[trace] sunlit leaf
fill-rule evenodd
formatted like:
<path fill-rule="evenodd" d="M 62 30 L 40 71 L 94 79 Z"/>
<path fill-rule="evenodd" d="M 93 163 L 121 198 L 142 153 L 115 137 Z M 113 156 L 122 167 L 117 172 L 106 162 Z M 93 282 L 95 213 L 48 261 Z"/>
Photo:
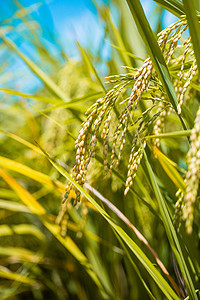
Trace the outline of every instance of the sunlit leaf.
<path fill-rule="evenodd" d="M 184 11 L 183 3 L 179 0 L 153 0 L 160 5 L 165 9 L 166 9 L 173 14 L 178 17 L 180 17 L 180 16 L 185 14 Z"/>
<path fill-rule="evenodd" d="M 0 174 L 3 178 L 18 195 L 19 197 L 22 201 L 32 212 L 40 217 L 40 219 L 44 225 L 67 250 L 79 261 L 79 263 L 85 267 L 88 273 L 100 289 L 100 290 L 104 290 L 98 278 L 94 272 L 93 271 L 90 264 L 87 259 L 87 258 L 81 251 L 70 237 L 68 236 L 64 239 L 60 234 L 60 229 L 58 225 L 49 222 L 45 217 L 46 213 L 45 209 L 36 201 L 30 193 L 26 190 L 13 178 L 6 173 L 1 169 L 0 170 Z"/>
<path fill-rule="evenodd" d="M 41 285 L 36 281 L 26 276 L 16 273 L 12 272 L 6 268 L 4 268 L 0 267 L 0 277 L 3 278 L 14 281 L 19 282 L 25 284 L 27 284 L 31 286 L 39 288 Z"/>
<path fill-rule="evenodd" d="M 43 184 L 45 184 L 60 191 L 60 192 L 64 192 L 64 185 L 60 182 L 52 179 L 47 175 L 45 174 L 30 168 L 29 167 L 10 159 L 3 157 L 0 156 L 0 166 L 7 169 L 20 173 L 33 179 Z"/>
<path fill-rule="evenodd" d="M 77 44 L 84 59 L 88 67 L 91 72 L 92 73 L 96 76 L 97 80 L 105 93 L 106 93 L 106 90 L 96 70 L 90 60 L 86 52 L 78 42 L 77 43 Z"/>
<path fill-rule="evenodd" d="M 6 236 L 18 234 L 19 235 L 32 235 L 39 239 L 41 241 L 45 241 L 45 237 L 43 233 L 35 226 L 30 224 L 21 224 L 17 225 L 0 225 L 0 236 Z"/>
<path fill-rule="evenodd" d="M 21 93 L 21 92 L 9 89 L 4 88 L 0 88 L 0 92 L 1 91 L 9 95 L 11 95 L 25 98 L 30 99 L 36 100 L 38 101 L 47 103 L 52 104 L 57 104 L 57 105 L 62 103 L 64 102 L 59 99 L 49 98 L 42 96 L 33 95 Z"/>
<path fill-rule="evenodd" d="M 34 73 L 40 78 L 49 90 L 60 99 L 66 102 L 68 102 L 68 100 L 65 95 L 65 94 L 55 83 L 49 76 L 45 73 L 30 59 L 24 54 L 20 51 L 13 41 L 12 41 L 7 37 L 6 37 L 1 34 L 1 37 L 7 46 L 11 48 L 14 52 L 20 56 L 27 65 L 32 71 Z"/>
<path fill-rule="evenodd" d="M 195 0 L 183 0 L 184 8 L 187 20 L 189 26 L 189 30 L 193 46 L 194 52 L 196 58 L 198 69 L 199 73 L 200 71 L 200 26 L 199 21 L 197 15 L 197 10 L 195 9 L 199 9 L 196 6 Z"/>
<path fill-rule="evenodd" d="M 179 173 L 174 166 L 173 162 L 169 159 L 155 147 L 154 146 L 154 151 L 159 161 L 163 168 L 170 178 L 174 183 L 177 187 L 179 190 L 179 188 L 183 191 L 185 191 L 185 183 L 183 179 Z"/>
<path fill-rule="evenodd" d="M 96 201 L 75 181 L 74 181 L 68 173 L 59 165 L 55 162 L 51 160 L 51 159 L 45 151 L 41 148 L 42 152 L 43 151 L 47 158 L 56 169 L 67 179 L 87 198 L 87 200 L 91 202 L 94 206 L 107 221 L 117 233 L 127 245 L 136 256 L 146 269 L 163 292 L 169 300 L 170 299 L 176 299 L 178 300 L 179 298 L 176 294 L 161 275 L 160 274 L 147 257 L 137 244 L 132 240 L 122 228 L 115 223 L 113 221 L 104 209 L 100 207 Z"/>
<path fill-rule="evenodd" d="M 198 300 L 196 295 L 195 292 L 194 284 L 193 282 L 186 263 L 179 241 L 177 234 L 173 225 L 171 217 L 165 200 L 161 193 L 154 174 L 150 164 L 149 163 L 146 154 L 144 156 L 146 165 L 155 195 L 158 202 L 162 219 L 170 244 L 178 262 L 180 268 L 183 274 L 188 292 L 192 300 L 193 299 Z"/>

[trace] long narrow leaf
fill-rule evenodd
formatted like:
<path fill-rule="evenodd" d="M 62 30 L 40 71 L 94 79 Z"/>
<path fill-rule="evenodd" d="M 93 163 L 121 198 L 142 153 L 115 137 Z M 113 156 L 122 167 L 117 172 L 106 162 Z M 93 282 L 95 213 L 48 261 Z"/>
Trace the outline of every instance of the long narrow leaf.
<path fill-rule="evenodd" d="M 165 138 L 175 138 L 179 137 L 190 136 L 191 134 L 191 130 L 183 130 L 185 131 L 180 131 L 165 133 L 154 135 L 147 136 L 145 137 L 146 139 L 155 138 L 160 138 L 158 139 Z"/>
<path fill-rule="evenodd" d="M 48 108 L 42 111 L 47 112 L 49 112 L 53 110 L 61 108 L 65 108 L 70 109 L 68 108 L 73 108 L 78 104 L 82 104 L 86 102 L 87 101 L 93 100 L 99 98 L 104 95 L 104 92 L 100 92 L 93 93 L 79 98 L 71 99 L 69 103 L 65 103 L 59 104 L 55 106 Z"/>
<path fill-rule="evenodd" d="M 106 8 L 101 10 L 101 8 L 100 8 L 96 5 L 99 12 L 104 20 L 105 21 L 110 33 L 111 33 L 111 39 L 115 41 L 113 42 L 124 51 L 120 51 L 120 55 L 122 60 L 127 66 L 132 66 L 131 61 L 128 54 L 126 53 L 127 51 L 126 47 L 125 47 L 123 39 L 121 34 L 118 29 L 113 22 L 110 11 Z"/>
<path fill-rule="evenodd" d="M 96 70 L 90 60 L 86 52 L 78 42 L 77 43 L 77 44 L 84 59 L 88 66 L 90 71 L 96 76 L 97 80 L 105 93 L 106 93 L 106 90 Z"/>
<path fill-rule="evenodd" d="M 195 56 L 196 58 L 199 73 L 200 75 L 200 26 L 199 21 L 197 16 L 196 5 L 195 0 L 183 0 L 184 8 L 187 20 L 189 26 L 189 30 L 191 37 L 192 42 Z"/>
<path fill-rule="evenodd" d="M 160 5 L 165 9 L 166 9 L 170 12 L 176 16 L 180 18 L 180 17 L 182 17 L 180 16 L 185 14 L 184 11 L 183 3 L 179 0 L 153 0 Z"/>
<path fill-rule="evenodd" d="M 13 178 L 1 169 L 0 170 L 0 174 L 3 178 L 18 195 L 22 201 L 32 212 L 38 216 L 44 225 L 55 237 L 79 262 L 79 263 L 83 265 L 88 273 L 97 285 L 98 286 L 100 290 L 105 290 L 104 289 L 95 273 L 94 272 L 86 256 L 82 253 L 78 247 L 70 237 L 68 236 L 64 239 L 60 234 L 60 228 L 55 224 L 50 223 L 45 217 L 46 213 L 45 209 L 36 201 L 30 193 L 26 190 Z"/>
<path fill-rule="evenodd" d="M 32 72 L 36 74 L 38 78 L 40 78 L 42 81 L 50 91 L 60 99 L 66 102 L 70 101 L 66 98 L 66 97 L 64 92 L 57 86 L 53 80 L 38 67 L 35 63 L 19 50 L 15 43 L 11 41 L 8 37 L 6 37 L 1 34 L 1 37 L 7 46 L 13 50 L 13 51 L 19 55 L 32 71 Z"/>
<path fill-rule="evenodd" d="M 13 226 L 5 225 L 0 225 L 0 236 L 7 236 L 16 234 L 21 235 L 33 235 L 38 238 L 41 242 L 44 241 L 45 241 L 45 237 L 43 233 L 35 226 L 30 224 L 21 224 L 17 225 L 11 225 Z"/>
<path fill-rule="evenodd" d="M 112 47 L 120 51 L 121 52 L 125 53 L 129 56 L 137 60 L 144 62 L 144 59 L 141 58 L 129 52 L 123 48 L 120 47 L 113 44 L 108 41 L 107 41 Z"/>
<path fill-rule="evenodd" d="M 153 189 L 155 193 L 156 198 L 158 202 L 162 219 L 168 238 L 173 251 L 179 264 L 179 266 L 182 272 L 188 292 L 191 298 L 191 300 L 198 300 L 198 299 L 196 295 L 194 285 L 191 278 L 189 271 L 187 267 L 179 241 L 170 216 L 168 208 L 158 186 L 156 179 L 150 164 L 149 165 L 148 159 L 145 153 L 144 152 L 144 156 L 146 165 L 152 184 Z"/>
<path fill-rule="evenodd" d="M 16 281 L 21 283 L 31 285 L 29 286 L 37 287 L 37 288 L 41 287 L 41 284 L 40 284 L 36 281 L 26 276 L 22 275 L 12 272 L 6 268 L 1 268 L 0 266 L 0 278 L 4 278 L 9 280 Z"/>
<path fill-rule="evenodd" d="M 10 201 L 6 200 L 0 199 L 0 208 L 6 210 L 17 212 L 20 212 L 31 213 L 30 209 L 28 207 L 17 202 Z"/>
<path fill-rule="evenodd" d="M 5 88 L 0 88 L 0 92 L 1 91 L 9 95 L 17 96 L 25 98 L 32 99 L 43 102 L 50 104 L 57 104 L 57 105 L 62 103 L 64 102 L 59 99 L 47 97 L 34 95 L 26 94 L 22 93 L 18 91 Z"/>
<path fill-rule="evenodd" d="M 174 183 L 177 187 L 179 190 L 179 188 L 183 191 L 185 191 L 185 183 L 183 179 L 179 173 L 168 158 L 155 147 L 154 146 L 154 151 L 159 161 L 163 168 L 170 178 Z"/>
<path fill-rule="evenodd" d="M 0 167 L 1 167 L 20 173 L 33 179 L 43 184 L 47 185 L 52 188 L 58 189 L 60 192 L 64 192 L 64 185 L 60 182 L 52 179 L 47 175 L 26 166 L 13 160 L 0 156 Z"/>
<path fill-rule="evenodd" d="M 122 228 L 114 223 L 110 217 L 105 211 L 104 209 L 100 207 L 98 203 L 75 181 L 74 181 L 68 173 L 59 165 L 55 162 L 51 160 L 51 159 L 45 151 L 41 148 L 42 152 L 43 151 L 47 158 L 56 169 L 67 179 L 87 198 L 89 202 L 91 202 L 94 206 L 107 221 L 116 232 L 128 246 L 138 259 L 143 265 L 168 299 L 174 299 L 178 300 L 179 298 L 169 285 L 153 265 L 144 253 L 140 248 L 125 232 Z"/>

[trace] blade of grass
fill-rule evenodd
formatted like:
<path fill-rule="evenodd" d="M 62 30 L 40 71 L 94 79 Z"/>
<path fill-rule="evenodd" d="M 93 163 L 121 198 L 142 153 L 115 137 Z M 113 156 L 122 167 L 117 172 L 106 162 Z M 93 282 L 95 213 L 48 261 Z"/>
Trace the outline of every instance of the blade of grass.
<path fill-rule="evenodd" d="M 191 111 L 186 105 L 182 105 L 182 113 L 184 117 L 184 119 L 185 119 L 187 123 L 189 128 L 192 129 L 194 126 L 194 117 Z"/>
<path fill-rule="evenodd" d="M 153 1 L 160 5 L 165 9 L 166 9 L 173 14 L 179 18 L 183 15 L 185 14 L 184 11 L 183 3 L 179 0 L 155 0 Z"/>
<path fill-rule="evenodd" d="M 5 247 L 0 247 L 0 255 L 5 257 L 7 256 L 10 263 L 15 263 L 13 264 L 20 262 L 20 263 L 25 262 L 30 262 L 34 264 L 41 264 L 55 266 L 58 268 L 61 268 L 70 272 L 71 270 L 68 262 L 60 259 L 51 258 L 49 257 L 45 257 L 43 252 L 39 252 L 32 251 L 28 249 L 20 247 L 7 247 L 3 246 Z"/>
<path fill-rule="evenodd" d="M 81 251 L 70 237 L 68 236 L 64 239 L 60 234 L 60 230 L 59 226 L 55 224 L 51 224 L 45 217 L 46 213 L 45 209 L 36 201 L 30 193 L 26 190 L 13 178 L 0 168 L 0 174 L 3 178 L 17 194 L 22 201 L 32 212 L 38 216 L 44 225 L 55 237 L 79 262 L 85 268 L 87 272 L 94 281 L 99 288 L 100 290 L 104 290 L 103 286 L 94 272 L 87 258 Z"/>
<path fill-rule="evenodd" d="M 20 282 L 16 287 L 16 283 L 14 287 L 9 286 L 8 288 L 2 286 L 1 289 L 1 300 L 7 300 L 12 297 L 17 296 L 23 293 L 29 292 L 30 290 L 29 286 L 22 286 Z"/>
<path fill-rule="evenodd" d="M 144 137 L 147 139 L 154 138 L 160 138 L 158 139 L 165 138 L 175 138 L 179 137 L 190 136 L 191 134 L 191 130 L 185 130 L 181 131 L 177 131 L 175 132 L 164 133 L 156 135 L 152 135 Z"/>
<path fill-rule="evenodd" d="M 146 269 L 155 281 L 162 291 L 166 296 L 169 299 L 174 299 L 178 300 L 179 298 L 169 285 L 153 265 L 140 248 L 124 231 L 120 226 L 116 225 L 104 209 L 98 205 L 98 204 L 80 185 L 72 179 L 70 175 L 66 172 L 64 168 L 63 168 L 51 159 L 45 151 L 40 147 L 40 148 L 44 153 L 51 164 L 68 180 L 86 197 L 88 201 L 92 203 L 100 213 L 108 222 L 111 226 L 124 241 L 136 256 Z"/>
<path fill-rule="evenodd" d="M 57 104 L 57 105 L 62 103 L 64 102 L 59 99 L 53 98 L 52 98 L 41 96 L 26 94 L 22 93 L 18 91 L 5 88 L 0 88 L 0 92 L 1 91 L 9 95 L 17 96 L 30 99 L 36 100 L 38 101 L 47 103 L 52 104 Z"/>
<path fill-rule="evenodd" d="M 150 251 L 154 257 L 157 263 L 161 269 L 173 286 L 176 292 L 181 296 L 181 293 L 178 287 L 163 264 L 159 258 L 156 252 L 150 245 L 146 239 L 141 233 L 129 220 L 116 206 L 107 199 L 104 197 L 95 189 L 88 184 L 86 183 L 85 185 L 87 189 L 88 189 L 97 197 L 119 217 L 127 226 L 131 228 L 138 238 Z"/>
<path fill-rule="evenodd" d="M 129 56 L 137 60 L 144 62 L 144 59 L 141 58 L 135 55 L 120 47 L 116 45 L 115 45 L 112 43 L 108 41 L 105 42 L 107 42 L 114 48 L 120 51 L 121 52 L 125 53 Z"/>
<path fill-rule="evenodd" d="M 150 299 L 155 300 L 157 299 L 153 296 L 153 295 L 147 284 L 144 279 L 138 268 L 134 262 L 125 244 L 119 235 L 114 231 L 116 236 L 118 239 L 121 245 L 124 250 L 124 252 L 125 252 L 128 259 L 133 267 L 135 271 L 142 283 L 148 294 L 150 298 Z"/>
<path fill-rule="evenodd" d="M 59 99 L 64 101 L 67 102 L 70 100 L 66 98 L 65 94 L 55 83 L 50 77 L 46 74 L 30 59 L 24 54 L 20 51 L 13 41 L 12 41 L 7 37 L 3 36 L 1 32 L 0 36 L 7 46 L 10 48 L 22 58 L 22 59 L 32 71 L 33 73 L 37 75 L 37 76 L 53 94 L 57 96 Z"/>
<path fill-rule="evenodd" d="M 0 266 L 0 277 L 3 278 L 14 281 L 21 282 L 19 283 L 27 284 L 34 287 L 41 288 L 41 284 L 34 280 L 26 276 L 25 276 L 12 272 L 8 269 Z"/>
<path fill-rule="evenodd" d="M 13 138 L 12 139 L 17 141 L 22 144 L 31 149 L 39 154 L 43 154 L 41 150 L 37 147 L 29 142 L 16 135 L 12 133 L 8 132 L 5 131 L 0 129 L 0 133 L 2 133 L 9 137 L 9 138 Z"/>
<path fill-rule="evenodd" d="M 47 175 L 45 174 L 28 167 L 27 166 L 13 160 L 0 156 L 0 166 L 7 169 L 20 173 L 41 183 L 49 186 L 50 187 L 58 189 L 58 191 L 63 192 L 64 192 L 65 189 L 63 184 L 60 182 L 52 179 Z"/>
<path fill-rule="evenodd" d="M 39 239 L 42 243 L 43 242 L 46 240 L 45 236 L 36 226 L 29 224 L 9 225 L 11 226 L 5 224 L 4 225 L 0 225 L 0 236 L 4 236 L 15 235 L 15 234 L 20 235 L 32 235 Z"/>
<path fill-rule="evenodd" d="M 55 188 L 58 183 L 59 190 L 62 194 L 65 190 L 65 186 L 62 183 L 58 181 L 53 181 L 52 183 L 52 179 L 47 175 L 34 170 L 26 166 L 16 162 L 7 158 L 3 158 L 2 162 L 0 156 L 0 166 L 20 173 L 31 178 L 44 184 L 49 186 L 50 187 Z M 44 154 L 39 148 L 16 135 L 3 131 L 0 130 L 0 132 L 2 132 L 11 138 L 19 142 L 40 154 Z M 155 216 L 159 218 L 159 215 L 158 215 L 153 207 L 137 193 L 136 193 L 132 187 L 131 187 L 130 191 L 140 199 L 150 210 Z M 115 170 L 113 170 L 113 174 L 124 184 L 125 187 L 125 182 L 122 176 Z M 100 157 L 96 156 L 95 158 L 103 165 L 103 161 Z M 75 194 L 73 190 L 70 193 L 70 197 L 75 198 Z M 138 178 L 135 179 L 138 180 Z"/>
<path fill-rule="evenodd" d="M 42 181 L 38 181 L 40 182 L 51 187 L 55 187 L 57 183 L 59 186 L 59 191 L 63 193 L 65 189 L 65 187 L 60 181 L 54 183 L 56 184 L 52 186 L 52 179 L 45 174 L 39 172 L 32 169 L 26 166 L 16 162 L 12 160 L 7 160 L 9 159 L 5 158 L 4 165 L 1 161 L 1 156 L 0 159 L 0 166 L 7 168 L 20 173 L 33 179 L 36 180 L 40 179 L 42 176 Z M 23 139 L 11 133 L 3 132 L 5 131 L 0 131 L 10 137 L 26 146 L 40 154 L 44 154 L 39 148 Z M 153 208 L 153 204 L 154 203 L 150 204 L 145 200 L 131 187 L 130 191 L 140 199 L 159 220 L 159 215 L 155 212 L 157 211 Z M 113 173 L 123 184 L 125 187 L 125 182 L 122 176 L 115 170 L 113 170 Z M 103 161 L 100 157 L 96 156 L 97 161 L 101 163 L 103 166 Z M 70 197 L 75 198 L 75 194 L 73 190 L 70 193 Z M 136 180 L 138 181 L 139 179 L 137 176 Z M 140 183 L 139 186 L 141 186 Z"/>
<path fill-rule="evenodd" d="M 17 200 L 16 194 L 11 190 L 6 188 L 0 188 L 0 195 L 1 199 L 3 196 L 3 198 L 11 200 L 11 199 L 13 200 Z"/>
<path fill-rule="evenodd" d="M 183 3 L 186 16 L 189 28 L 189 30 L 193 46 L 194 52 L 196 59 L 199 73 L 200 75 L 200 26 L 198 18 L 196 9 L 197 9 L 196 5 L 195 0 L 183 0 Z"/>
<path fill-rule="evenodd" d="M 47 115 L 43 112 L 38 109 L 32 105 L 31 105 L 35 110 L 46 118 L 50 120 L 57 125 L 57 126 L 66 131 L 67 134 L 74 140 L 76 140 L 74 136 L 63 126 L 55 120 L 49 116 Z"/>
<path fill-rule="evenodd" d="M 5 158 L 4 165 L 1 161 L 1 156 L 0 158 L 0 166 L 7 168 L 20 173 L 31 178 L 35 180 L 42 178 L 44 181 L 40 182 L 45 184 L 51 187 L 55 187 L 56 184 L 60 185 L 59 186 L 59 191 L 63 193 L 65 189 L 65 186 L 60 182 L 55 182 L 55 185 L 52 184 L 52 179 L 45 174 L 41 173 L 35 173 L 35 170 L 32 169 L 26 166 L 16 162 L 12 160 L 7 160 L 9 159 Z M 15 135 L 14 134 L 5 132 L 0 130 L 0 132 L 4 132 L 3 133 L 26 146 L 40 154 L 44 154 L 38 147 Z M 159 220 L 159 215 L 157 214 L 155 209 L 153 207 L 153 202 L 151 205 L 145 200 L 131 187 L 130 191 L 140 199 Z M 122 176 L 115 170 L 113 170 L 113 173 L 123 184 L 125 187 L 125 182 Z M 95 156 L 98 162 L 102 164 L 103 166 L 103 161 L 99 156 Z M 75 198 L 75 194 L 73 190 L 70 193 L 70 197 Z M 137 177 L 136 180 L 140 180 Z"/>
<path fill-rule="evenodd" d="M 122 60 L 125 64 L 126 65 L 131 67 L 132 65 L 131 61 L 129 57 L 126 52 L 127 52 L 126 47 L 125 47 L 123 39 L 118 29 L 113 22 L 109 9 L 105 8 L 106 9 L 102 10 L 102 15 L 104 15 L 104 19 L 105 21 L 108 25 L 110 29 L 111 34 L 111 38 L 113 37 L 114 41 L 115 39 L 115 44 L 123 50 L 121 51 L 120 52 L 120 53 Z"/>
<path fill-rule="evenodd" d="M 37 264 L 43 261 L 43 259 L 42 255 L 39 255 L 34 252 L 29 250 L 25 248 L 19 247 L 0 247 L 0 255 L 3 256 L 9 256 L 14 262 L 14 260 L 27 261 L 32 263 L 36 263 Z"/>
<path fill-rule="evenodd" d="M 155 154 L 163 168 L 167 174 L 177 187 L 178 188 L 179 188 L 183 191 L 185 191 L 185 183 L 183 179 L 179 173 L 169 159 L 162 153 L 157 149 L 159 148 L 154 147 L 154 150 Z"/>
<path fill-rule="evenodd" d="M 100 92 L 102 91 L 98 92 L 84 96 L 79 98 L 73 99 L 71 99 L 69 103 L 63 103 L 44 110 L 42 111 L 45 112 L 49 112 L 56 109 L 63 108 L 74 108 L 74 105 L 79 104 L 81 104 L 87 101 L 93 100 L 94 99 L 99 98 L 104 95 L 104 92 Z"/>
<path fill-rule="evenodd" d="M 91 73 L 92 73 L 96 76 L 97 80 L 105 93 L 106 93 L 106 90 L 96 70 L 90 60 L 86 52 L 78 42 L 77 40 L 77 44 L 83 57 L 83 58 L 85 61 Z"/>
<path fill-rule="evenodd" d="M 17 212 L 20 212 L 31 213 L 30 209 L 28 209 L 28 207 L 17 202 L 10 201 L 6 200 L 0 199 L 0 208 L 6 210 Z"/>
<path fill-rule="evenodd" d="M 195 293 L 195 289 L 186 263 L 183 254 L 177 235 L 170 216 L 168 208 L 159 188 L 154 174 L 150 164 L 149 163 L 146 153 L 144 151 L 144 156 L 145 162 L 149 175 L 155 195 L 158 202 L 162 219 L 170 244 L 175 255 L 180 268 L 184 277 L 185 282 L 187 289 L 189 295 L 192 300 L 198 300 L 198 299 Z"/>

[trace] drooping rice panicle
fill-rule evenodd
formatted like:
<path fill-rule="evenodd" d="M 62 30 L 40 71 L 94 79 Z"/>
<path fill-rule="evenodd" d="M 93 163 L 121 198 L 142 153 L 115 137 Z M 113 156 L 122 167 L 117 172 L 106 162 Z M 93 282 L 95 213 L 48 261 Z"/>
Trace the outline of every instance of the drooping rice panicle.
<path fill-rule="evenodd" d="M 159 134 L 163 132 L 165 120 L 165 116 L 173 110 L 157 76 L 150 58 L 148 57 L 139 69 L 126 66 L 122 67 L 130 73 L 107 76 L 107 83 L 115 85 L 104 97 L 98 100 L 86 111 L 87 119 L 83 124 L 76 142 L 76 163 L 71 175 L 81 186 L 85 183 L 88 166 L 95 152 L 99 135 L 101 135 L 103 148 L 104 160 L 104 170 L 107 174 L 109 165 L 110 173 L 113 168 L 117 168 L 122 158 L 128 132 L 130 144 L 130 137 L 133 141 L 131 146 L 125 192 L 126 195 L 133 182 L 138 167 L 142 158 L 146 143 L 144 138 L 148 131 L 148 128 L 153 125 L 153 134 Z M 188 71 L 188 59 L 194 56 L 190 38 L 186 38 L 184 42 L 180 45 L 183 35 L 187 28 L 187 24 L 185 20 L 181 20 L 165 28 L 162 32 L 158 34 L 158 43 L 164 55 L 168 65 L 172 64 L 177 66 L 177 75 L 174 80 L 174 86 L 179 100 L 178 109 L 179 115 L 181 112 L 181 108 L 183 101 L 197 70 L 196 60 L 194 60 Z M 135 120 L 135 112 L 141 99 L 151 100 L 153 104 Z M 110 134 L 110 129 L 114 107 L 118 102 L 120 98 L 120 105 L 126 106 L 120 110 L 115 126 Z M 176 49 L 183 52 L 181 59 L 176 59 Z M 133 137 L 129 133 L 129 128 L 134 125 L 135 131 Z M 129 97 L 122 97 L 127 93 L 129 86 L 133 86 Z M 72 187 L 70 183 L 66 189 L 66 199 Z M 160 139 L 154 139 L 154 145 L 158 147 L 160 143 Z M 76 190 L 77 200 L 74 202 L 80 201 L 80 192 Z M 183 78 L 186 83 L 183 84 Z M 157 109 L 154 113 L 154 108 Z"/>
<path fill-rule="evenodd" d="M 176 194 L 177 199 L 178 199 L 175 205 L 175 209 L 173 221 L 174 226 L 178 229 L 176 230 L 179 231 L 181 225 L 181 221 L 183 213 L 184 201 L 184 191 L 183 191 L 180 189 L 179 188 Z"/>
<path fill-rule="evenodd" d="M 184 85 L 180 94 L 179 101 L 179 103 L 177 107 L 178 114 L 181 114 L 181 108 L 183 103 L 184 97 L 185 94 L 187 90 L 190 85 L 191 81 L 195 75 L 196 74 L 197 68 L 196 60 L 195 58 L 191 67 L 187 73 L 186 76 L 186 81 Z"/>
<path fill-rule="evenodd" d="M 188 162 L 188 169 L 186 175 L 186 190 L 184 200 L 185 200 L 185 204 L 183 212 L 183 217 L 186 222 L 186 228 L 188 233 L 192 233 L 192 226 L 194 218 L 194 207 L 198 192 L 199 187 L 200 175 L 200 106 L 199 108 L 196 116 L 194 128 L 193 127 L 190 139 L 191 142 L 190 147 L 188 154 L 187 160 Z"/>

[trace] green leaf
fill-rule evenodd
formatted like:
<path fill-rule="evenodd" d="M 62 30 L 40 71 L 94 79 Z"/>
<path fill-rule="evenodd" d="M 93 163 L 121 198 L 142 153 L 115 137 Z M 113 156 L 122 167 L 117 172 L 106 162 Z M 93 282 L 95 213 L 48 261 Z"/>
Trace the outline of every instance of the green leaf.
<path fill-rule="evenodd" d="M 1 169 L 0 170 L 0 174 L 3 178 L 10 186 L 16 193 L 22 201 L 32 212 L 33 213 L 39 217 L 41 221 L 44 225 L 59 242 L 78 260 L 80 264 L 84 266 L 87 272 L 91 277 L 99 288 L 100 290 L 104 290 L 104 289 L 96 274 L 93 270 L 87 258 L 81 251 L 71 238 L 69 236 L 65 237 L 65 238 L 60 235 L 60 227 L 57 225 L 52 223 L 48 220 L 46 216 L 47 214 L 45 210 L 28 191 L 23 188 L 17 181 Z"/>
<path fill-rule="evenodd" d="M 121 52 L 122 52 L 135 59 L 140 61 L 144 62 L 144 59 L 141 58 L 129 52 L 125 49 L 115 45 L 108 41 L 107 41 L 112 47 L 120 51 Z"/>
<path fill-rule="evenodd" d="M 196 293 L 200 299 L 200 292 L 198 288 L 196 291 Z M 184 299 L 185 300 L 190 300 L 190 297 L 189 296 Z"/>
<path fill-rule="evenodd" d="M 6 200 L 0 199 L 0 208 L 6 210 L 17 212 L 20 212 L 31 213 L 30 209 L 28 209 L 28 207 L 17 202 L 10 201 Z"/>
<path fill-rule="evenodd" d="M 104 92 L 103 92 L 99 91 L 101 92 L 96 92 L 92 94 L 86 95 L 82 97 L 74 99 L 71 99 L 69 103 L 65 103 L 59 104 L 55 106 L 48 108 L 42 111 L 44 112 L 48 112 L 52 111 L 56 109 L 63 108 L 75 108 L 77 104 L 82 104 L 88 101 L 95 100 L 103 96 L 104 94 Z"/>
<path fill-rule="evenodd" d="M 137 244 L 127 235 L 125 231 L 112 220 L 108 214 L 90 195 L 75 181 L 72 178 L 60 165 L 53 161 L 45 151 L 40 147 L 40 148 L 44 153 L 51 164 L 67 179 L 84 195 L 87 199 L 100 213 L 107 221 L 116 232 L 128 246 L 138 259 L 143 265 L 149 273 L 159 287 L 169 300 L 170 299 L 174 299 L 178 300 L 179 298 L 166 281 L 161 275 L 151 262 Z"/>
<path fill-rule="evenodd" d="M 179 188 L 183 191 L 185 191 L 185 183 L 183 179 L 179 173 L 174 166 L 174 163 L 167 157 L 162 153 L 155 147 L 154 146 L 154 150 L 155 154 L 163 168 L 167 174 L 173 182 L 177 187 L 179 190 Z"/>
<path fill-rule="evenodd" d="M 175 255 L 180 268 L 184 278 L 187 290 L 191 300 L 198 300 L 197 296 L 196 295 L 194 285 L 191 278 L 181 247 L 174 227 L 171 218 L 168 207 L 167 206 L 165 200 L 162 195 L 161 193 L 154 174 L 150 164 L 149 163 L 146 153 L 144 153 L 144 156 L 145 162 L 149 175 L 156 198 L 158 202 L 159 207 L 162 218 L 163 223 L 170 243 L 170 245 Z"/>
<path fill-rule="evenodd" d="M 78 42 L 77 43 L 77 44 L 83 57 L 83 58 L 85 61 L 88 67 L 91 72 L 92 73 L 96 76 L 97 80 L 105 93 L 106 93 L 106 90 L 96 70 L 90 60 L 86 52 Z"/>
<path fill-rule="evenodd" d="M 1 156 L 0 157 L 0 167 L 1 167 L 20 173 L 33 179 L 39 182 L 52 188 L 58 189 L 60 192 L 64 192 L 64 186 L 61 182 L 54 180 L 47 175 L 28 167 L 28 166 L 25 165 Z"/>
<path fill-rule="evenodd" d="M 180 16 L 185 14 L 184 11 L 183 3 L 179 0 L 153 0 L 160 5 L 165 9 L 166 9 L 170 12 L 176 16 L 180 18 L 180 17 L 182 17 Z"/>
<path fill-rule="evenodd" d="M 15 43 L 11 41 L 8 37 L 3 36 L 1 33 L 0 35 L 2 39 L 8 47 L 9 47 L 22 58 L 22 59 L 32 71 L 32 72 L 36 74 L 38 78 L 42 79 L 41 80 L 51 92 L 59 98 L 59 99 L 64 101 L 67 102 L 69 101 L 66 97 L 64 92 L 57 86 L 53 80 L 38 67 L 35 63 L 19 50 Z"/>
<path fill-rule="evenodd" d="M 110 12 L 111 11 L 107 8 L 103 8 L 105 9 L 99 9 L 99 10 L 107 25 L 111 34 L 111 39 L 113 39 L 115 44 L 120 48 L 123 50 L 121 51 L 120 52 L 121 58 L 125 65 L 126 64 L 128 66 L 132 66 L 132 65 L 131 61 L 127 53 L 127 50 L 124 44 L 124 42 L 120 33 L 118 29 L 113 22 Z"/>
<path fill-rule="evenodd" d="M 16 141 L 17 141 L 22 144 L 36 152 L 40 154 L 43 154 L 41 150 L 37 147 L 29 142 L 14 134 L 9 132 L 4 131 L 0 129 L 0 133 L 2 133 L 6 135 L 7 137 L 11 138 Z"/>
<path fill-rule="evenodd" d="M 51 104 L 60 104 L 64 102 L 59 99 L 40 96 L 27 94 L 22 93 L 18 91 L 4 88 L 0 88 L 0 92 L 1 91 L 5 93 L 10 95 L 17 96 L 25 98 L 32 99 L 43 102 Z"/>
<path fill-rule="evenodd" d="M 8 269 L 6 268 L 0 267 L 0 278 L 4 278 L 10 280 L 18 282 L 25 284 L 27 284 L 34 287 L 41 288 L 41 284 L 40 284 L 36 281 L 26 276 L 16 273 L 12 272 Z"/>
<path fill-rule="evenodd" d="M 200 26 L 197 15 L 196 6 L 195 0 L 183 0 L 184 8 L 187 20 L 189 27 L 189 31 L 190 33 L 193 46 L 194 52 L 196 59 L 199 73 L 200 75 Z"/>
<path fill-rule="evenodd" d="M 3 246 L 5 247 L 0 247 L 0 255 L 3 256 L 7 256 L 23 261 L 25 261 L 39 264 L 37 263 L 43 262 L 43 258 L 41 254 L 36 254 L 34 250 L 34 252 L 29 250 L 29 249 L 24 248 L 20 247 L 11 247 Z"/>
<path fill-rule="evenodd" d="M 191 134 L 191 130 L 184 130 L 182 131 L 177 131 L 173 132 L 165 133 L 154 135 L 147 136 L 145 137 L 146 139 L 155 138 L 160 138 L 158 139 L 165 138 L 174 138 L 179 137 L 190 136 Z"/>
<path fill-rule="evenodd" d="M 192 129 L 194 126 L 194 121 L 195 119 L 191 111 L 186 105 L 182 105 L 182 114 L 188 125 L 188 127 Z"/>
<path fill-rule="evenodd" d="M 122 239 L 116 234 L 117 237 L 124 250 L 125 251 L 128 258 L 136 273 L 140 279 L 149 296 L 152 300 L 156 300 L 156 299 L 153 295 L 147 284 L 144 279 L 138 268 L 134 262 L 131 256 L 128 251 L 126 246 Z"/>
<path fill-rule="evenodd" d="M 11 226 L 5 224 L 4 225 L 0 225 L 0 236 L 6 236 L 18 234 L 19 235 L 33 235 L 38 238 L 41 242 L 44 242 L 46 240 L 45 236 L 36 226 L 29 224 L 9 225 Z"/>

